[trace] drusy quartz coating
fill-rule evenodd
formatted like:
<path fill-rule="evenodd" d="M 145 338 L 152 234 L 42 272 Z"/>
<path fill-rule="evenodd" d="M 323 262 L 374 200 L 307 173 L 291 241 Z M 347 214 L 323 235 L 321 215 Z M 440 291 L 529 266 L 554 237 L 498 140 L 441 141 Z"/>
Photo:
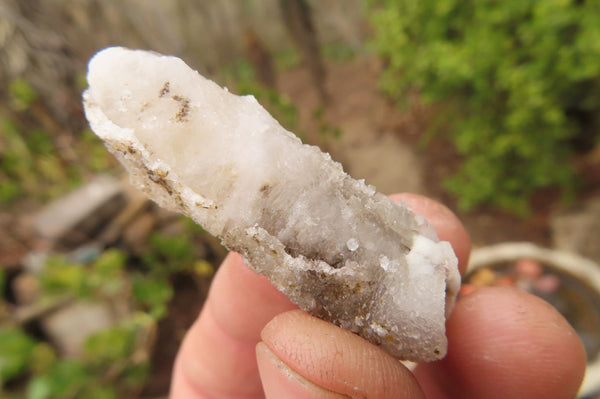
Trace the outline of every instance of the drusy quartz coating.
<path fill-rule="evenodd" d="M 85 112 L 91 127 L 128 170 L 135 185 L 161 206 L 188 215 L 210 233 L 220 238 L 226 247 L 242 254 L 251 269 L 268 277 L 272 283 L 302 309 L 364 337 L 397 358 L 415 361 L 432 361 L 446 354 L 445 321 L 453 306 L 460 282 L 456 258 L 449 243 L 439 241 L 432 227 L 404 204 L 395 204 L 371 187 L 346 175 L 340 165 L 316 147 L 302 144 L 296 136 L 282 128 L 252 96 L 235 96 L 191 69 L 180 59 L 151 52 L 114 47 L 101 51 L 90 60 L 87 78 L 90 86 L 84 94 Z"/>

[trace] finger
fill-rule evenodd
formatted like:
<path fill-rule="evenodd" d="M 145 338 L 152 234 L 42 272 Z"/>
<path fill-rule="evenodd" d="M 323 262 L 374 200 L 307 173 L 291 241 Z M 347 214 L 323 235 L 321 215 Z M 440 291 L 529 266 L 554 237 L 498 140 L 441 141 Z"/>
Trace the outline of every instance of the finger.
<path fill-rule="evenodd" d="M 178 354 L 174 369 L 171 393 L 171 399 L 224 398 L 261 398 L 263 394 L 256 363 L 255 346 L 260 338 L 260 332 L 266 323 L 279 313 L 297 308 L 263 276 L 257 275 L 244 264 L 240 254 L 230 253 L 220 267 L 214 279 L 207 299 L 201 315 L 187 333 Z"/>
<path fill-rule="evenodd" d="M 299 374 L 290 368 L 280 359 L 261 341 L 256 348 L 258 365 L 266 399 L 276 399 L 280 398 L 293 399 L 344 399 L 349 397 L 322 388 L 309 381 Z"/>
<path fill-rule="evenodd" d="M 450 242 L 459 261 L 459 268 L 462 275 L 466 270 L 471 249 L 471 241 L 469 235 L 460 221 L 454 213 L 445 206 L 438 202 L 423 196 L 416 194 L 408 193 L 392 194 L 390 198 L 395 201 L 402 201 L 409 205 L 414 212 L 425 217 L 428 222 L 433 226 L 440 240 Z"/>
<path fill-rule="evenodd" d="M 263 341 L 257 348 L 259 365 L 267 398 L 346 398 L 350 397 L 379 399 L 388 398 L 424 398 L 415 378 L 402 364 L 380 349 L 354 334 L 299 310 L 282 313 L 277 316 L 266 326 L 261 335 Z M 294 394 L 282 395 L 282 392 L 290 392 Z"/>
<path fill-rule="evenodd" d="M 585 370 L 585 353 L 580 340 L 568 322 L 550 305 L 537 297 L 512 288 L 486 288 L 478 290 L 458 301 L 454 311 L 447 323 L 447 332 L 449 343 L 448 355 L 442 361 L 418 366 L 415 373 L 429 398 L 525 398 L 529 399 L 546 398 L 575 398 Z"/>

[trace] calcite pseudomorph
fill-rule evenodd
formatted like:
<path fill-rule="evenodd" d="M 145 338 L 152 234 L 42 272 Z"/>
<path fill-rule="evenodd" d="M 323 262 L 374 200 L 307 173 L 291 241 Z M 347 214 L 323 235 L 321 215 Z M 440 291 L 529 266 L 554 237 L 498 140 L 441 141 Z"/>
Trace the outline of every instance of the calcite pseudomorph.
<path fill-rule="evenodd" d="M 404 204 L 395 204 L 362 181 L 354 180 L 327 154 L 312 146 L 303 145 L 297 137 L 283 128 L 250 96 L 236 96 L 195 72 L 180 59 L 151 52 L 113 47 L 97 53 L 89 63 L 88 81 L 90 86 L 84 94 L 86 116 L 93 130 L 128 170 L 134 183 L 160 205 L 187 215 L 221 240 L 226 247 L 243 255 L 249 267 L 269 278 L 275 286 L 303 309 L 353 332 L 378 345 L 397 358 L 415 361 L 432 361 L 446 354 L 445 321 L 453 306 L 460 282 L 456 258 L 449 243 L 439 241 L 432 227 Z"/>

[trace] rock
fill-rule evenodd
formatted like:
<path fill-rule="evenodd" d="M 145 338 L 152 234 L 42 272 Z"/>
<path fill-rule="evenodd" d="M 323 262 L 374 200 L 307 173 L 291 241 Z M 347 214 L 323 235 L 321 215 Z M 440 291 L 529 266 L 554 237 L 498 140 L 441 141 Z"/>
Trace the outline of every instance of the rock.
<path fill-rule="evenodd" d="M 131 186 L 128 182 L 122 181 L 121 183 L 126 199 L 126 206 L 112 219 L 108 225 L 99 235 L 98 240 L 106 245 L 114 244 L 122 235 L 127 225 L 133 220 L 142 212 L 148 208 L 150 204 L 147 197 Z"/>
<path fill-rule="evenodd" d="M 303 145 L 297 137 L 284 129 L 251 96 L 237 97 L 193 71 L 179 59 L 148 52 L 111 48 L 98 53 L 90 62 L 88 80 L 90 87 L 84 94 L 85 111 L 92 128 L 129 171 L 133 182 L 158 204 L 189 216 L 211 233 L 221 238 L 225 246 L 241 253 L 252 270 L 267 276 L 275 286 L 303 309 L 362 336 L 398 358 L 416 361 L 432 361 L 446 354 L 445 322 L 452 309 L 460 284 L 456 258 L 449 243 L 439 241 L 432 226 L 402 203 L 396 204 L 370 186 L 347 175 L 339 164 L 315 147 Z"/>
<path fill-rule="evenodd" d="M 43 208 L 36 216 L 33 222 L 34 232 L 40 237 L 50 242 L 52 246 L 70 248 L 78 245 L 90 239 L 104 223 L 120 210 L 124 204 L 124 197 L 119 182 L 108 176 L 99 176 L 95 179 L 65 196 L 56 200 Z"/>
<path fill-rule="evenodd" d="M 37 301 L 40 296 L 40 283 L 37 277 L 30 273 L 21 273 L 12 280 L 12 287 L 16 301 L 20 305 L 30 305 Z"/>
<path fill-rule="evenodd" d="M 552 216 L 551 220 L 552 236 L 555 248 L 576 253 L 591 259 L 600 264 L 600 198 L 596 197 L 589 200 L 576 209 L 569 210 L 561 212 Z"/>
<path fill-rule="evenodd" d="M 50 255 L 49 251 L 38 250 L 34 250 L 24 255 L 21 261 L 23 268 L 29 273 L 36 275 L 40 273 L 44 270 L 45 265 Z"/>
<path fill-rule="evenodd" d="M 65 306 L 44 317 L 41 321 L 42 327 L 50 340 L 57 348 L 61 356 L 72 358 L 81 357 L 84 342 L 91 334 L 96 333 L 115 325 L 117 320 L 111 309 L 109 304 L 102 302 L 88 302 L 78 301 Z"/>
<path fill-rule="evenodd" d="M 79 263 L 87 264 L 93 262 L 101 256 L 103 250 L 103 246 L 96 242 L 91 242 L 83 245 L 66 254 L 66 259 L 68 262 L 80 264 Z"/>

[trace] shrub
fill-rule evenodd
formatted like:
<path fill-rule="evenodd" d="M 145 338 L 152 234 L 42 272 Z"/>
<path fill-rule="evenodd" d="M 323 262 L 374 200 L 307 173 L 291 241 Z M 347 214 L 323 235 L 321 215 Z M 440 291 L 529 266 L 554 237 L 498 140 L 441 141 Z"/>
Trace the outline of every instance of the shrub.
<path fill-rule="evenodd" d="M 398 100 L 410 90 L 417 90 L 425 101 L 444 101 L 451 110 L 446 115 L 452 139 L 459 153 L 465 156 L 461 169 L 446 182 L 449 189 L 459 196 L 459 204 L 466 209 L 481 203 L 490 203 L 521 212 L 526 211 L 528 197 L 537 189 L 544 187 L 561 187 L 565 193 L 574 187 L 574 172 L 570 164 L 574 141 L 583 142 L 590 146 L 599 136 L 600 116 L 600 3 L 596 1 L 540 0 L 511 1 L 403 0 L 372 0 L 370 9 L 374 30 L 374 46 L 387 62 L 381 81 L 383 88 Z"/>

